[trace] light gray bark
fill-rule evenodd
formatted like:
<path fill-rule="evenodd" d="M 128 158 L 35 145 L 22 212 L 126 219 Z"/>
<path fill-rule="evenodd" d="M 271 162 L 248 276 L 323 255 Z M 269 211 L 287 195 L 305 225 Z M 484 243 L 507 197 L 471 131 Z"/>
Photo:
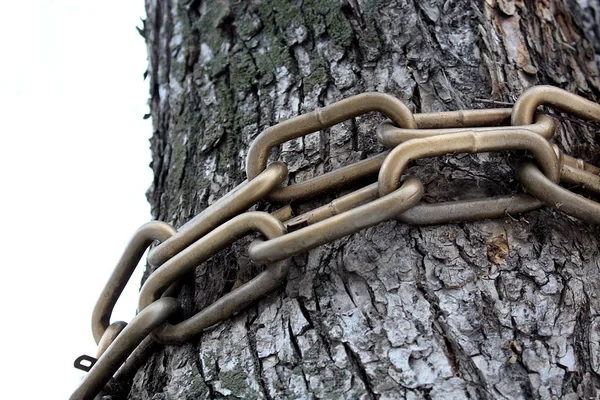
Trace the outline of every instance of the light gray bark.
<path fill-rule="evenodd" d="M 549 207 L 520 217 L 422 228 L 388 222 L 296 257 L 285 286 L 186 345 L 162 347 L 134 377 L 129 399 L 260 398 L 485 398 L 598 398 L 600 383 L 600 263 L 598 228 L 572 219 Z M 393 94 L 418 112 L 471 108 L 474 98 L 512 101 L 529 85 L 548 83 L 594 98 L 600 93 L 594 49 L 582 30 L 598 31 L 593 17 L 584 11 L 598 2 L 471 0 L 225 1 L 147 0 L 148 19 L 144 30 L 149 47 L 154 182 L 148 193 L 154 217 L 179 226 L 244 179 L 244 160 L 249 144 L 266 126 L 357 93 L 373 90 Z M 443 157 L 416 162 L 407 172 L 423 179 L 428 202 L 511 193 L 520 190 L 513 171 L 521 153 L 505 152 Z M 292 183 L 382 151 L 373 134 L 382 116 L 371 114 L 285 144 L 272 156 L 289 164 Z M 188 316 L 227 292 L 236 281 L 246 281 L 258 270 L 245 256 L 246 239 L 199 267 L 188 280 L 180 298 Z M 598 136 L 587 127 L 565 122 L 555 141 L 569 154 L 598 162 Z M 269 204 L 260 203 L 258 210 L 274 210 Z"/>

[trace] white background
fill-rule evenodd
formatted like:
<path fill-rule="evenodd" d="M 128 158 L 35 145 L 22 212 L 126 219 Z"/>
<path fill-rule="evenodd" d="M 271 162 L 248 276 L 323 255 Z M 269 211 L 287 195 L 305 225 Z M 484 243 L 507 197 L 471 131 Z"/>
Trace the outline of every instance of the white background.
<path fill-rule="evenodd" d="M 82 354 L 96 355 L 90 327 L 91 312 L 96 299 L 130 236 L 139 226 L 151 218 L 144 194 L 151 182 L 149 140 L 152 130 L 150 121 L 141 119 L 147 113 L 148 83 L 142 79 L 147 65 L 145 43 L 134 27 L 142 25 L 140 18 L 145 15 L 143 0 L 129 1 L 28 0 L 4 2 L 0 5 L 0 209 L 2 213 L 0 233 L 1 258 L 0 321 L 1 370 L 3 397 L 7 399 L 67 399 L 85 373 L 72 368 L 73 359 Z M 141 274 L 141 265 L 113 315 L 113 319 L 129 320 L 135 314 L 136 296 Z"/>

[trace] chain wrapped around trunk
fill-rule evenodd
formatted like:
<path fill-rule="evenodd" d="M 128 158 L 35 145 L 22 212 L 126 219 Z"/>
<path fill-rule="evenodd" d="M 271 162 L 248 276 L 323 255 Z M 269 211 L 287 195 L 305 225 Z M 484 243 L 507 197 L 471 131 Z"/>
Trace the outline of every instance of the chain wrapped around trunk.
<path fill-rule="evenodd" d="M 587 223 L 600 224 L 600 204 L 560 186 L 561 181 L 578 185 L 590 192 L 600 194 L 600 168 L 564 154 L 548 141 L 555 135 L 555 122 L 549 116 L 535 113 L 538 106 L 545 105 L 589 121 L 600 122 L 600 105 L 561 89 L 549 86 L 536 86 L 525 91 L 512 108 L 468 110 L 414 114 L 397 98 L 382 93 L 365 93 L 348 98 L 309 113 L 282 122 L 263 131 L 250 146 L 246 163 L 248 179 L 177 230 L 164 222 L 152 221 L 142 226 L 134 235 L 101 294 L 92 315 L 92 332 L 98 347 L 96 358 L 84 355 L 75 360 L 75 367 L 89 372 L 70 399 L 92 399 L 99 394 L 112 377 L 124 376 L 136 368 L 152 343 L 175 344 L 189 341 L 204 330 L 230 317 L 277 287 L 286 279 L 290 257 L 391 219 L 408 224 L 425 225 L 493 218 L 524 213 L 547 205 Z M 534 159 L 522 162 L 515 173 L 526 193 L 430 204 L 420 202 L 425 189 L 418 177 L 402 178 L 409 161 L 453 153 L 474 153 L 525 149 Z M 379 142 L 391 150 L 300 183 L 281 187 L 289 171 L 284 163 L 276 162 L 267 165 L 271 149 L 289 140 L 328 128 L 338 123 L 374 111 L 382 113 L 391 120 L 381 124 L 375 133 Z M 266 265 L 266 269 L 252 280 L 236 288 L 190 318 L 182 321 L 177 317 L 181 310 L 175 298 L 183 276 L 238 239 L 256 231 L 263 237 L 251 243 L 247 252 L 253 262 Z M 141 289 L 137 314 L 129 324 L 122 321 L 110 323 L 111 313 L 124 287 L 144 253 L 154 243 L 160 243 L 149 252 L 148 263 L 157 269 L 148 277 Z M 340 189 L 370 178 L 378 181 L 303 214 L 294 217 L 290 201 L 297 202 Z M 287 204 L 272 214 L 247 210 L 261 200 Z"/>

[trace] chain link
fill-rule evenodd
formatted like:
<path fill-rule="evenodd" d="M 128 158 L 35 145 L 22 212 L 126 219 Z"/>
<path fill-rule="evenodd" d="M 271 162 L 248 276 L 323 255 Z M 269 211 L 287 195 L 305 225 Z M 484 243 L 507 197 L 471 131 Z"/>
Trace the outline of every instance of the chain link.
<path fill-rule="evenodd" d="M 408 178 L 401 187 L 368 203 L 346 211 L 295 231 L 286 234 L 275 239 L 253 243 L 248 250 L 251 260 L 257 263 L 266 263 L 280 261 L 305 252 L 319 246 L 396 217 L 419 202 L 423 194 L 424 189 L 419 179 L 415 178 Z"/>
<path fill-rule="evenodd" d="M 104 336 L 110 323 L 110 319 L 112 311 L 125 286 L 148 247 L 156 241 L 160 242 L 164 241 L 173 235 L 176 231 L 169 225 L 160 221 L 151 221 L 140 227 L 133 236 L 126 248 L 122 256 L 105 286 L 96 304 L 92 314 L 92 333 L 97 344 L 107 340 Z M 110 336 L 114 335 L 114 327 L 108 335 Z"/>
<path fill-rule="evenodd" d="M 460 126 L 445 128 L 407 129 L 403 128 L 399 128 L 387 121 L 379 125 L 377 132 L 377 136 L 380 143 L 389 148 L 393 148 L 398 145 L 412 139 L 420 139 L 435 136 L 442 136 L 454 133 L 464 132 L 467 127 L 475 128 L 479 132 L 494 131 L 497 127 L 497 121 L 495 113 L 489 113 L 489 119 L 484 121 L 483 118 L 473 119 L 466 119 L 467 122 Z M 542 114 L 536 114 L 536 122 L 522 127 L 523 128 L 535 132 L 547 139 L 551 139 L 554 134 L 555 130 L 554 120 L 550 117 Z M 512 109 L 501 109 L 503 117 L 506 111 Z M 475 111 L 494 111 L 494 109 L 489 110 L 472 110 Z M 509 116 L 505 121 L 510 121 Z"/>
<path fill-rule="evenodd" d="M 268 128 L 255 138 L 249 149 L 246 164 L 248 179 L 252 180 L 266 167 L 270 152 L 273 147 L 290 140 L 323 130 L 343 121 L 376 111 L 380 112 L 389 118 L 400 127 L 411 128 L 417 127 L 414 117 L 406 105 L 394 97 L 380 93 L 362 93 L 348 98 L 309 113 L 295 117 Z M 333 191 L 367 177 L 376 175 L 385 157 L 385 153 L 372 158 L 361 161 L 350 166 L 340 168 L 334 171 L 301 183 L 276 189 L 268 195 L 268 199 L 274 202 L 282 203 L 309 198 L 321 194 L 326 191 Z"/>
<path fill-rule="evenodd" d="M 151 251 L 148 258 L 149 263 L 154 267 L 158 267 L 176 255 L 191 244 L 226 221 L 251 207 L 264 198 L 281 184 L 287 178 L 288 170 L 285 164 L 277 162 L 271 164 L 253 179 L 242 183 L 178 229 L 177 233 Z"/>
<path fill-rule="evenodd" d="M 586 120 L 600 122 L 600 105 L 558 88 L 538 85 L 525 91 L 512 108 L 473 110 L 414 114 L 398 99 L 381 93 L 363 93 L 280 123 L 263 131 L 250 146 L 246 163 L 248 179 L 177 230 L 165 223 L 154 221 L 144 225 L 135 233 L 96 304 L 92 319 L 92 332 L 98 347 L 97 358 L 82 356 L 75 361 L 75 366 L 89 372 L 70 399 L 93 399 L 114 375 L 125 375 L 138 367 L 154 340 L 167 344 L 187 342 L 206 329 L 230 317 L 277 287 L 286 279 L 290 257 L 393 218 L 405 224 L 425 225 L 517 215 L 537 209 L 546 204 L 585 222 L 600 224 L 600 204 L 557 185 L 561 180 L 600 195 L 600 168 L 564 154 L 548 141 L 555 135 L 555 122 L 550 116 L 535 113 L 539 105 L 548 105 Z M 407 178 L 401 183 L 402 174 L 411 160 L 461 152 L 472 153 L 507 150 L 525 150 L 533 155 L 536 162 L 524 161 L 518 167 L 517 176 L 527 193 L 430 204 L 420 202 L 424 189 L 418 177 Z M 288 176 L 287 166 L 279 161 L 267 165 L 272 148 L 285 142 L 327 128 L 344 121 L 374 111 L 381 112 L 391 120 L 380 124 L 376 132 L 379 142 L 392 149 L 376 156 L 294 185 L 281 186 Z M 257 231 L 264 237 L 251 243 L 248 250 L 251 261 L 268 264 L 266 269 L 252 280 L 236 288 L 188 319 L 171 324 L 167 321 L 182 313 L 175 297 L 182 277 L 236 240 Z M 148 263 L 157 268 L 148 278 L 141 289 L 137 314 L 128 325 L 121 321 L 110 323 L 112 309 L 145 250 L 154 242 L 161 243 L 149 252 Z M 368 178 L 378 181 L 296 217 L 290 202 L 303 200 L 346 187 Z M 261 200 L 287 204 L 271 214 L 256 211 L 244 212 Z"/>
<path fill-rule="evenodd" d="M 96 396 L 113 375 L 142 341 L 156 328 L 167 321 L 172 316 L 180 310 L 179 304 L 176 299 L 169 297 L 158 299 L 147 308 L 135 316 L 132 320 L 113 341 L 103 354 L 94 364 L 88 373 L 84 378 L 79 387 L 72 395 L 70 399 L 91 399 Z"/>
<path fill-rule="evenodd" d="M 258 232 L 268 239 L 272 240 L 285 235 L 286 230 L 283 224 L 274 217 L 267 213 L 254 211 L 241 214 L 219 226 L 163 264 L 160 268 L 150 275 L 142 287 L 140 294 L 138 309 L 143 310 L 159 298 L 164 289 L 207 260 L 213 255 L 227 247 L 236 240 L 252 232 Z M 202 330 L 230 317 L 244 306 L 262 296 L 276 287 L 285 279 L 288 270 L 287 263 L 277 263 L 269 266 L 260 274 L 252 280 L 237 288 L 189 319 L 172 326 L 167 325 L 154 332 L 154 336 L 158 341 L 168 344 L 185 342 L 202 331 Z"/>
<path fill-rule="evenodd" d="M 600 224 L 600 204 L 563 188 L 548 178 L 538 169 L 536 165 L 530 162 L 526 162 L 521 165 L 518 172 L 519 178 L 527 192 L 538 198 L 548 205 L 554 206 L 559 210 L 564 213 L 584 221 L 596 224 Z"/>
<path fill-rule="evenodd" d="M 532 124 L 535 111 L 540 105 L 550 105 L 556 109 L 571 114 L 575 115 L 586 120 L 599 122 L 600 118 L 600 105 L 584 98 L 559 88 L 543 85 L 545 86 L 537 86 L 527 89 L 514 104 L 511 116 L 511 124 L 515 126 Z"/>

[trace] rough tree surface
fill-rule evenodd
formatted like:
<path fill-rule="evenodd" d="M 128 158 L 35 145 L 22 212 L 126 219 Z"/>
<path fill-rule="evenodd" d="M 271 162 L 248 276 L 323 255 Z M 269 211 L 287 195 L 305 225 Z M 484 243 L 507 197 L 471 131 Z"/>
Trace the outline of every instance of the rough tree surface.
<path fill-rule="evenodd" d="M 187 345 L 162 347 L 134 377 L 129 399 L 241 398 L 245 399 L 390 398 L 598 398 L 600 394 L 600 262 L 598 229 L 548 208 L 517 217 L 419 228 L 390 221 L 296 257 L 286 284 L 239 315 L 215 327 Z M 552 84 L 596 100 L 600 89 L 594 46 L 599 50 L 598 1 L 472 0 L 210 1 L 147 0 L 148 17 L 144 30 L 149 49 L 154 183 L 148 193 L 154 217 L 179 226 L 245 179 L 244 162 L 249 144 L 263 129 L 277 122 L 363 91 L 385 92 L 400 98 L 416 112 L 482 107 L 474 98 L 512 101 L 531 84 Z M 513 169 L 524 153 L 504 152 L 444 157 L 418 161 L 406 173 L 422 178 L 428 202 L 483 197 L 520 191 Z M 374 113 L 285 144 L 271 156 L 288 163 L 292 183 L 381 152 L 373 132 L 383 117 Z M 245 250 L 249 237 L 201 266 L 188 278 L 180 298 L 188 316 L 261 270 L 249 262 Z M 555 140 L 566 152 L 593 162 L 599 161 L 597 132 L 567 120 Z M 262 202 L 256 209 L 272 211 L 273 207 Z M 300 208 L 323 204 L 331 196 Z"/>

